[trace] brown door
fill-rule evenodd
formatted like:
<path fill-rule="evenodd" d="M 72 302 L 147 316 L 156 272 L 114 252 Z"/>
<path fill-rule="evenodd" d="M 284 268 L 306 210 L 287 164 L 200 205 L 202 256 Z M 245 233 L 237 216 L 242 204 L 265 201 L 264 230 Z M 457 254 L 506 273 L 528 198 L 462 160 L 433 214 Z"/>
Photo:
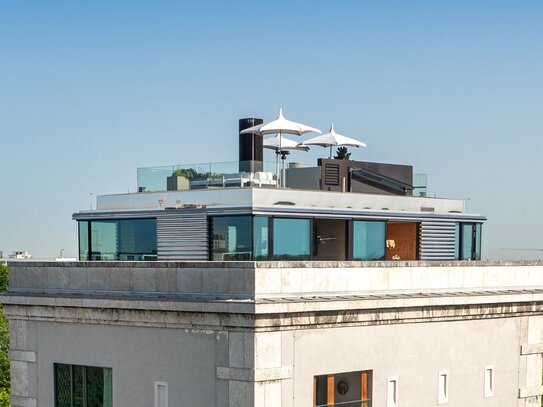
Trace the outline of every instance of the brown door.
<path fill-rule="evenodd" d="M 386 248 L 386 260 L 417 260 L 418 254 L 418 233 L 419 223 L 413 222 L 388 222 L 387 225 Z"/>

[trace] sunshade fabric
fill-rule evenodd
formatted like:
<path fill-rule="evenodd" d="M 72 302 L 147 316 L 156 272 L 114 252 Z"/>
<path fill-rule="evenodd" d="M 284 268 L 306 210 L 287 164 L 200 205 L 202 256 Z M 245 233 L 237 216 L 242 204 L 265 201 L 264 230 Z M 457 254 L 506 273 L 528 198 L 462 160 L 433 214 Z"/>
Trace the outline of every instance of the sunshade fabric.
<path fill-rule="evenodd" d="M 282 112 L 282 108 L 280 108 L 278 119 L 263 124 L 251 127 L 241 131 L 241 134 L 252 133 L 261 135 L 274 134 L 291 134 L 300 136 L 307 133 L 322 133 L 319 129 L 295 122 L 289 120 L 284 117 Z"/>
<path fill-rule="evenodd" d="M 309 147 L 302 145 L 302 144 L 284 137 L 281 137 L 281 140 L 279 140 L 279 134 L 274 137 L 268 138 L 263 140 L 263 147 L 277 151 L 280 149 L 283 150 L 297 150 L 308 151 Z"/>
<path fill-rule="evenodd" d="M 359 141 L 346 136 L 344 136 L 335 132 L 333 124 L 332 124 L 329 132 L 313 138 L 307 140 L 302 143 L 304 145 L 316 145 L 324 147 L 342 146 L 359 147 L 366 147 L 365 143 Z"/>

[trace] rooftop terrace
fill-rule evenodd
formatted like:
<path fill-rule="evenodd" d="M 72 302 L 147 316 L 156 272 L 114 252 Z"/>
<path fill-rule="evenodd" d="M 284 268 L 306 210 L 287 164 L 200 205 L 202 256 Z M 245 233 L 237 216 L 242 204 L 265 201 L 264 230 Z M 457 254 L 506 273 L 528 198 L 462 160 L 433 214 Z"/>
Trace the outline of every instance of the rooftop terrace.
<path fill-rule="evenodd" d="M 267 162 L 260 162 L 255 167 L 254 162 L 246 161 L 217 162 L 182 165 L 172 165 L 137 168 L 138 192 L 159 192 L 181 190 L 228 188 L 236 187 L 283 188 L 314 190 L 332 190 L 346 192 L 364 192 L 385 193 L 384 190 L 398 189 L 397 193 L 406 194 L 406 187 L 411 195 L 418 196 L 426 196 L 426 174 L 409 174 L 408 179 L 413 185 L 392 177 L 385 171 L 373 171 L 363 170 L 360 162 L 339 160 L 326 160 L 321 166 L 321 159 L 316 167 L 301 163 L 290 163 L 288 168 L 280 169 L 279 163 Z M 380 188 L 369 191 L 358 191 L 355 185 L 361 182 L 369 183 Z M 333 166 L 333 174 L 325 173 L 323 181 L 322 166 Z M 339 174 L 339 168 L 347 164 L 348 170 L 343 174 Z M 326 188 L 326 184 L 334 185 L 340 188 Z M 384 168 L 392 166 L 387 164 L 378 164 Z M 354 169 L 362 172 L 352 175 Z M 335 175 L 337 180 L 329 179 Z"/>

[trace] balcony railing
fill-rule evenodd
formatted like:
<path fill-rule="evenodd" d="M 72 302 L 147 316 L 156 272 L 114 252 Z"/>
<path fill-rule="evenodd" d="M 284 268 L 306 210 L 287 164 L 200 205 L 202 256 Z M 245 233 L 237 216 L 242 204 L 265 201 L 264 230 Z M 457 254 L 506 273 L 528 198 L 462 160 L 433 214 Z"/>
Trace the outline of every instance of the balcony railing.
<path fill-rule="evenodd" d="M 276 162 L 262 162 L 248 161 L 236 162 L 224 162 L 182 165 L 175 165 L 154 167 L 138 168 L 138 191 L 143 192 L 198 189 L 258 186 L 259 187 L 277 187 L 281 185 L 280 178 L 276 171 Z"/>
<path fill-rule="evenodd" d="M 299 188 L 300 179 L 306 179 L 308 188 L 301 189 L 320 189 L 320 172 L 312 173 L 314 180 L 307 179 L 309 173 L 303 173 L 302 178 L 294 176 L 292 180 L 286 176 L 291 171 L 299 171 L 297 169 L 281 170 L 281 163 L 272 162 L 238 161 L 206 163 L 199 164 L 162 166 L 138 168 L 137 173 L 138 192 L 155 192 L 203 189 L 241 187 L 279 188 L 284 187 Z M 426 196 L 426 174 L 413 174 L 413 196 Z M 311 167 L 302 167 L 306 170 Z"/>

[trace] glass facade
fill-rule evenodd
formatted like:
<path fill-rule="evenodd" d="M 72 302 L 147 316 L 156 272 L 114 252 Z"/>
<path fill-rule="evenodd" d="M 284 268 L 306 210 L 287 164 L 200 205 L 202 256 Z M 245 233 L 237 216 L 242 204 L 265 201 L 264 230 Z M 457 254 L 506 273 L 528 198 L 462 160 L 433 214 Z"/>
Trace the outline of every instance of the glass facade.
<path fill-rule="evenodd" d="M 79 221 L 79 246 L 80 260 L 119 260 L 123 261 L 136 260 L 156 260 L 157 254 L 157 242 L 156 219 L 125 219 L 121 220 L 105 220 Z"/>
<path fill-rule="evenodd" d="M 220 261 L 237 260 L 252 260 L 252 216 L 216 216 L 210 218 L 210 260 Z"/>
<path fill-rule="evenodd" d="M 268 260 L 269 256 L 269 246 L 268 242 L 269 238 L 269 217 L 261 216 L 255 216 L 253 223 L 253 238 L 254 256 L 254 260 Z"/>
<path fill-rule="evenodd" d="M 309 260 L 311 247 L 310 240 L 310 219 L 304 219 L 273 218 L 273 260 Z"/>
<path fill-rule="evenodd" d="M 79 237 L 79 260 L 89 260 L 89 221 L 78 221 Z"/>
<path fill-rule="evenodd" d="M 457 258 L 460 260 L 481 260 L 481 241 L 482 225 L 478 223 L 477 224 L 471 223 L 458 223 L 456 230 L 456 236 Z"/>
<path fill-rule="evenodd" d="M 112 407 L 112 369 L 108 368 L 84 366 L 64 364 L 54 364 L 55 392 L 55 407 Z"/>
<path fill-rule="evenodd" d="M 386 223 L 378 221 L 353 221 L 353 239 L 352 246 L 353 260 L 385 260 L 386 227 Z"/>

